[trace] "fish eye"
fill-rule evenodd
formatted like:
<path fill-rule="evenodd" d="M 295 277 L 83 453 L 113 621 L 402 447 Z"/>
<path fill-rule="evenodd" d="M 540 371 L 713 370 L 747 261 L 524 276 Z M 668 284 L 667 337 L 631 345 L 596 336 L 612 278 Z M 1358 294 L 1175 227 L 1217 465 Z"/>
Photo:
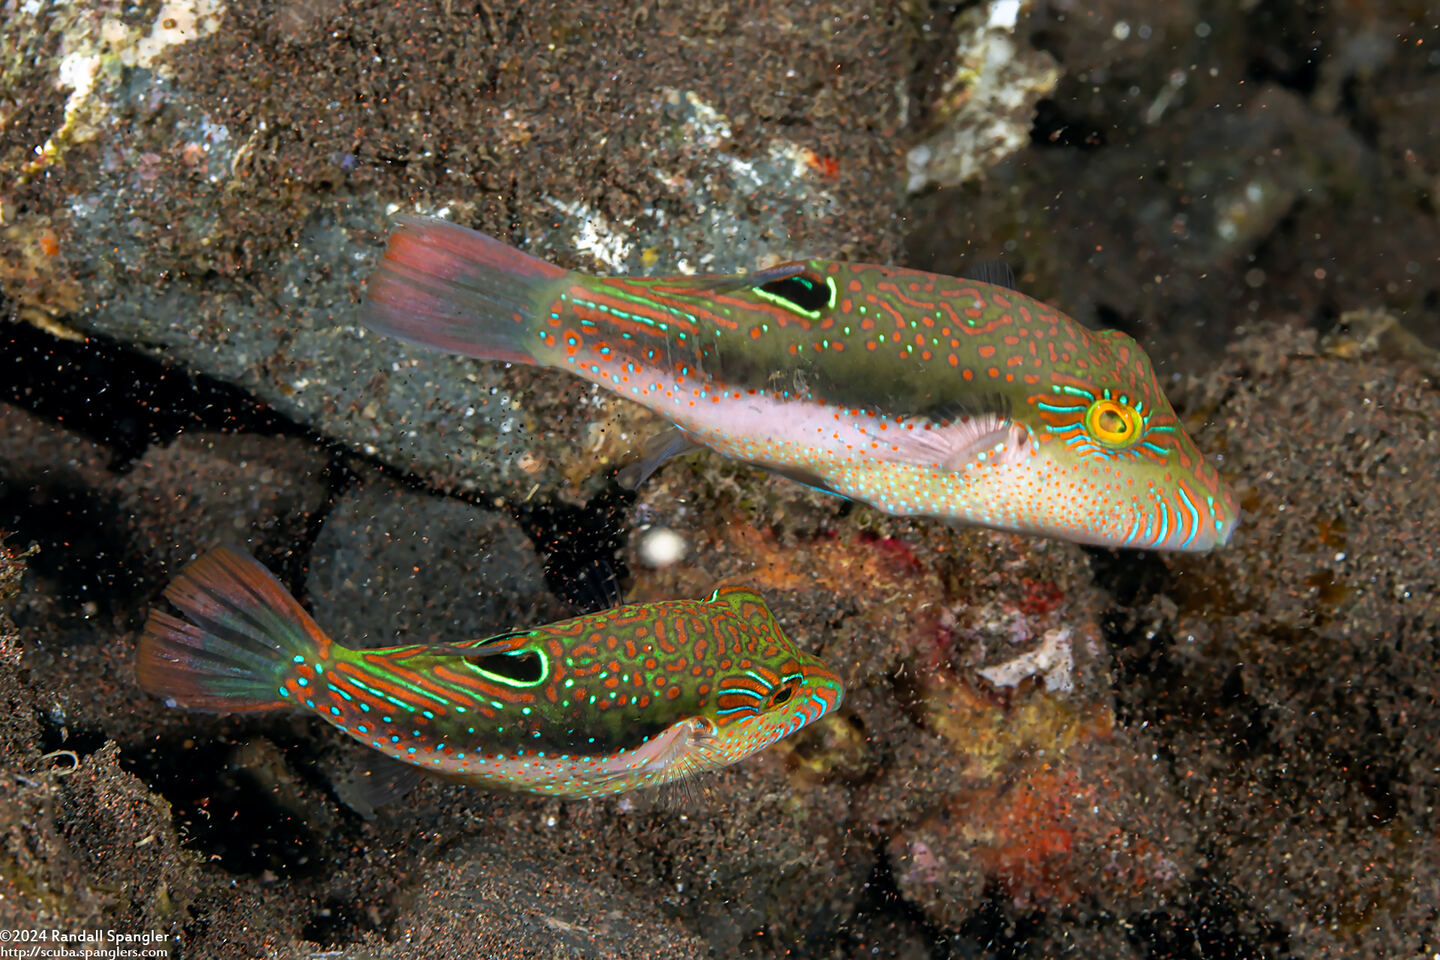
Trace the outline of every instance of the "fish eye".
<path fill-rule="evenodd" d="M 782 706 L 788 702 L 794 694 L 796 688 L 794 682 L 783 685 L 774 689 L 769 696 L 767 704 L 767 708 L 774 708 Z"/>
<path fill-rule="evenodd" d="M 1142 422 L 1139 413 L 1129 405 L 1107 397 L 1093 402 L 1086 411 L 1084 420 L 1085 426 L 1090 435 L 1106 446 L 1118 448 L 1132 445 L 1140 437 Z"/>
<path fill-rule="evenodd" d="M 763 298 L 777 304 L 811 316 L 833 305 L 834 289 L 827 279 L 808 271 L 771 281 L 752 288 L 754 292 Z"/>

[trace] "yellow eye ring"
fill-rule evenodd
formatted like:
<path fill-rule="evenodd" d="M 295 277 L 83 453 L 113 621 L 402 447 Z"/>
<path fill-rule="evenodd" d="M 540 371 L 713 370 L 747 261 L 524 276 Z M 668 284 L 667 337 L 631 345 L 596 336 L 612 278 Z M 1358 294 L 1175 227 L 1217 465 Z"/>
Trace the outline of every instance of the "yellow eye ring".
<path fill-rule="evenodd" d="M 1088 433 L 1105 446 L 1117 448 L 1131 445 L 1139 439 L 1142 425 L 1140 415 L 1133 407 L 1109 398 L 1094 400 L 1085 413 L 1084 424 Z"/>

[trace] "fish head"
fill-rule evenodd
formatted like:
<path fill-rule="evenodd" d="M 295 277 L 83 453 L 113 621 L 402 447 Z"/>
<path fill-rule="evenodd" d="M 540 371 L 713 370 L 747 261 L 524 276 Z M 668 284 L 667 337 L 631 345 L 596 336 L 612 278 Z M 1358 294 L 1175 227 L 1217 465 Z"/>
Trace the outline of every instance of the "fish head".
<path fill-rule="evenodd" d="M 1048 501 L 1052 528 L 1039 530 L 1094 545 L 1202 552 L 1227 544 L 1240 517 L 1234 490 L 1205 458 L 1185 430 L 1156 379 L 1150 359 L 1134 339 L 1118 331 L 1091 332 L 1067 321 L 1057 362 L 1049 363 L 1033 384 L 1015 384 L 1009 396 L 1009 417 L 1025 429 L 1030 449 L 1014 461 L 1044 482 L 1033 494 Z"/>
<path fill-rule="evenodd" d="M 821 659 L 798 650 L 781 629 L 762 597 L 745 586 L 720 587 L 710 601 L 728 605 L 739 629 L 741 655 L 726 657 L 719 662 L 730 664 L 717 672 L 713 695 L 702 708 L 702 716 L 713 725 L 713 739 L 709 749 L 723 763 L 734 762 L 760 750 L 837 709 L 843 698 L 843 682 L 837 673 Z"/>

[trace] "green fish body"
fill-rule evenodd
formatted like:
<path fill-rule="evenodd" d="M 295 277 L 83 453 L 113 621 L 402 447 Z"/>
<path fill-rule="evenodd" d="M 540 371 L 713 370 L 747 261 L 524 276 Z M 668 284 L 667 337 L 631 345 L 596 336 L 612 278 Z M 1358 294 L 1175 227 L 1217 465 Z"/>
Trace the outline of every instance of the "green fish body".
<path fill-rule="evenodd" d="M 405 217 L 391 235 L 385 258 L 368 288 L 363 320 L 373 330 L 451 352 L 565 369 L 652 409 L 675 424 L 687 440 L 897 515 L 920 515 L 1107 546 L 1204 551 L 1227 542 L 1239 516 L 1234 494 L 1189 438 L 1157 383 L 1147 354 L 1122 332 L 1091 332 L 1058 311 L 1003 286 L 892 267 L 818 260 L 796 261 L 744 276 L 598 278 L 561 269 L 473 231 L 440 221 Z"/>
<path fill-rule="evenodd" d="M 219 713 L 295 709 L 316 714 L 349 736 L 394 759 L 443 777 L 488 788 L 573 797 L 594 797 L 664 783 L 741 760 L 837 708 L 844 694 L 841 680 L 825 663 L 794 648 L 759 595 L 741 586 L 720 587 L 708 600 L 632 604 L 523 631 L 443 646 L 415 645 L 353 650 L 330 640 L 266 568 L 242 553 L 219 547 L 192 563 L 167 587 L 165 596 L 185 617 L 152 611 L 139 644 L 136 673 L 142 688 L 176 706 Z"/>

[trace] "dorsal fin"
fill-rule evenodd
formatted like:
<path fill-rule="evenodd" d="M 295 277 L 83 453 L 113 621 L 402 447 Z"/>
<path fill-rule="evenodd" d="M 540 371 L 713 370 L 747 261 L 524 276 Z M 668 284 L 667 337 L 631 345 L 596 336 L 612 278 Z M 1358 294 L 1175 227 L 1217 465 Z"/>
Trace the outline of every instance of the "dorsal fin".
<path fill-rule="evenodd" d="M 997 259 L 977 261 L 962 272 L 963 277 L 992 285 L 1015 290 L 1017 285 L 1013 270 L 1007 262 Z"/>
<path fill-rule="evenodd" d="M 514 630 L 475 640 L 460 643 L 424 645 L 412 655 L 423 655 L 472 658 L 502 654 L 519 646 L 508 642 L 517 638 L 531 636 L 532 630 Z M 504 649 L 496 650 L 502 644 Z"/>
<path fill-rule="evenodd" d="M 792 260 L 761 270 L 743 274 L 716 275 L 712 277 L 697 278 L 700 286 L 718 292 L 724 292 L 742 288 L 759 286 L 804 274 L 810 269 L 806 261 Z"/>

